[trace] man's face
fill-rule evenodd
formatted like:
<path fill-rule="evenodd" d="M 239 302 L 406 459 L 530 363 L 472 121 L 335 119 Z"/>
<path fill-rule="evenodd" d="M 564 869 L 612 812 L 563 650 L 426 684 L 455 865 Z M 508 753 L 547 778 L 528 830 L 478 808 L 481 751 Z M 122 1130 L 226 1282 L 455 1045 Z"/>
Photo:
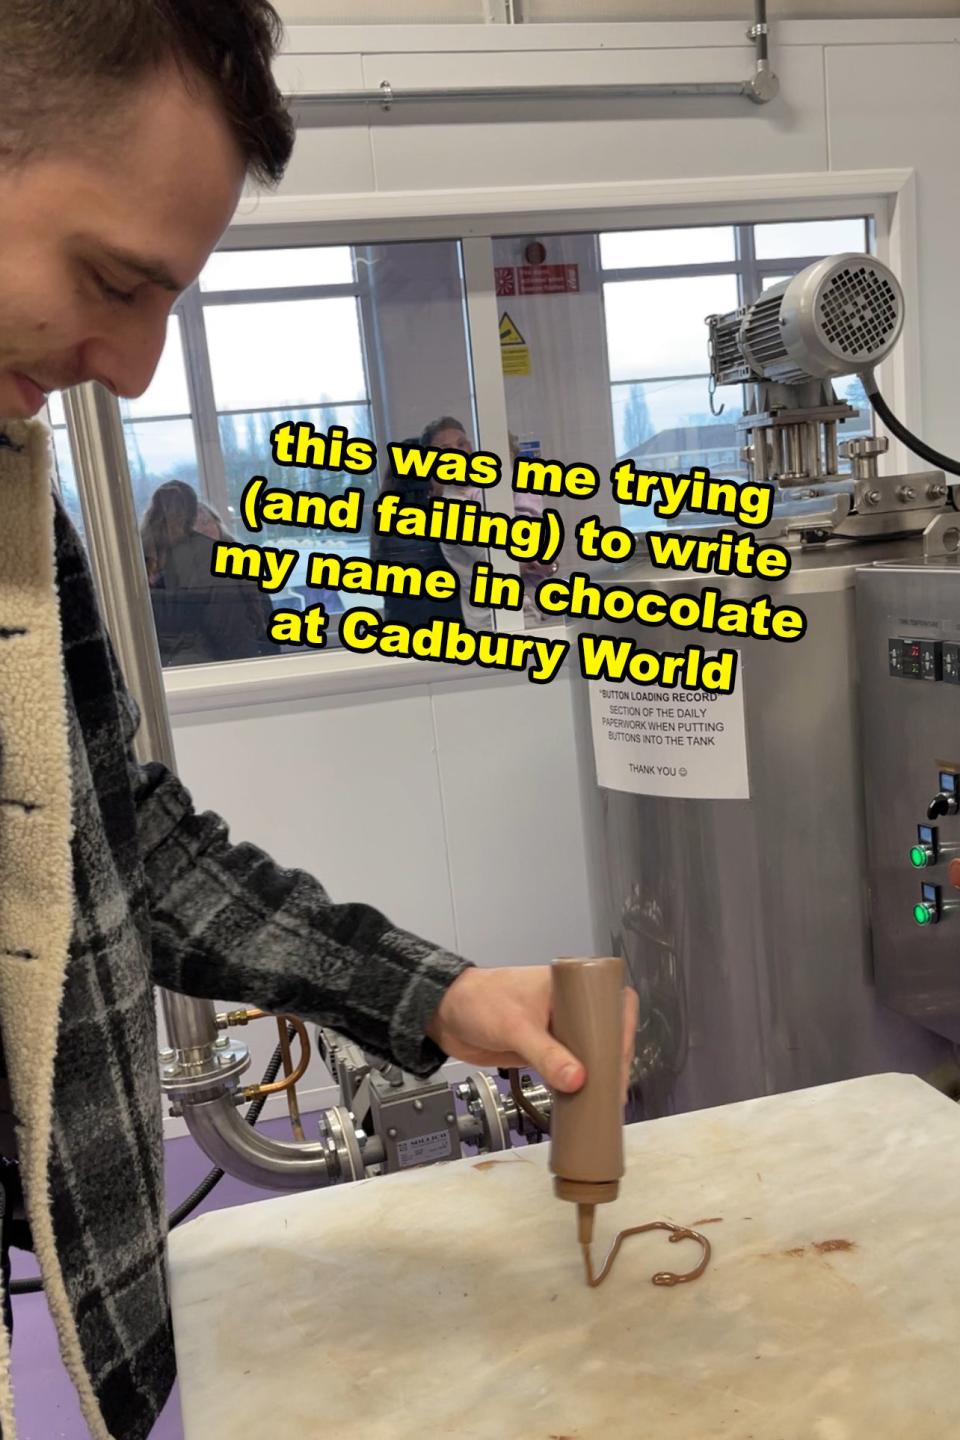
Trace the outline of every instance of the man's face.
<path fill-rule="evenodd" d="M 114 139 L 84 148 L 81 138 L 59 150 L 55 143 L 17 168 L 0 167 L 0 418 L 26 418 L 42 408 L 45 392 L 96 379 L 121 396 L 138 397 L 148 386 L 164 346 L 167 315 L 178 294 L 196 278 L 236 207 L 244 179 L 244 160 L 213 100 L 187 89 L 173 70 L 137 84 Z"/>

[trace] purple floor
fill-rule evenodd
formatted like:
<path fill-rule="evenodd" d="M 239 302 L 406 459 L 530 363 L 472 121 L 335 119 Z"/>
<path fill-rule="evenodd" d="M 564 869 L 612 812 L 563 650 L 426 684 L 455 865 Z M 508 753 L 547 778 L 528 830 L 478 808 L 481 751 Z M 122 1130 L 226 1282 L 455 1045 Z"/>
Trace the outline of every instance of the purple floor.
<path fill-rule="evenodd" d="M 89 1432 L 82 1418 L 73 1388 L 60 1362 L 55 1334 L 43 1294 L 14 1297 L 15 1336 L 13 1347 L 13 1375 L 20 1440 L 89 1440 Z M 188 1137 L 166 1142 L 166 1167 L 169 1209 L 188 1195 L 210 1169 L 210 1162 Z M 267 1193 L 225 1176 L 195 1214 L 270 1198 Z M 182 1429 L 176 1389 L 153 1431 L 150 1440 L 182 1440 Z M 14 1279 L 37 1273 L 31 1256 L 12 1250 Z M 278 1138 L 290 1139 L 289 1123 L 284 1119 L 264 1122 L 257 1128 Z"/>

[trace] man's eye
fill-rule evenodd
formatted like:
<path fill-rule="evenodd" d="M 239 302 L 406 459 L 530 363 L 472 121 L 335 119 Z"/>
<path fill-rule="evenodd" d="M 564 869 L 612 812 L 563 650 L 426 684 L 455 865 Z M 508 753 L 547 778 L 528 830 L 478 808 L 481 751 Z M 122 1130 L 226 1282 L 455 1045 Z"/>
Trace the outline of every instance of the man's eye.
<path fill-rule="evenodd" d="M 128 305 L 133 304 L 136 292 L 120 290 L 112 285 L 97 271 L 93 270 L 93 275 L 98 288 L 103 296 L 113 302 Z"/>

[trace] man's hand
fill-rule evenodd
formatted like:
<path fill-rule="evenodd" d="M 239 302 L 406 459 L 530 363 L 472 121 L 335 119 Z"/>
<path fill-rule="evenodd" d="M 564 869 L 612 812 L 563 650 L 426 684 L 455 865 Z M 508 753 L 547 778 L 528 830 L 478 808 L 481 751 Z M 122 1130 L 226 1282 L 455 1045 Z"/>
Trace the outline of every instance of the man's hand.
<path fill-rule="evenodd" d="M 550 966 L 466 969 L 449 987 L 428 1029 L 429 1037 L 449 1055 L 474 1064 L 492 1068 L 532 1067 L 551 1089 L 574 1093 L 585 1081 L 585 1066 L 553 1037 L 549 1030 L 552 983 Z M 623 1069 L 625 1090 L 633 1054 L 638 1013 L 638 996 L 632 988 L 624 989 Z"/>

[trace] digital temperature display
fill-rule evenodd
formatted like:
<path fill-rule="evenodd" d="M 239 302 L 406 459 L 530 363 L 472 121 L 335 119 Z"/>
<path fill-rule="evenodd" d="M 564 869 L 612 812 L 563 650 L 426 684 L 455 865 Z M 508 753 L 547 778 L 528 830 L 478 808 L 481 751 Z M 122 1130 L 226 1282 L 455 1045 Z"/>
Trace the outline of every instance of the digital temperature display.
<path fill-rule="evenodd" d="M 943 651 L 942 642 L 924 639 L 895 637 L 888 640 L 889 674 L 901 677 L 938 681 L 942 679 Z"/>

